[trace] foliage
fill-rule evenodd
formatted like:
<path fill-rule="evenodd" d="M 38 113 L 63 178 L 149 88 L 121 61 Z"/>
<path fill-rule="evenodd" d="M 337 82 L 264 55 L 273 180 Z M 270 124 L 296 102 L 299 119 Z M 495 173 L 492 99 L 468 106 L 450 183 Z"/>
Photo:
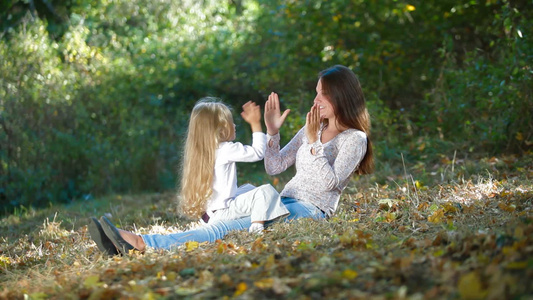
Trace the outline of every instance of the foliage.
<path fill-rule="evenodd" d="M 180 25 L 190 32 L 205 24 L 193 25 L 190 17 L 185 25 L 185 16 L 192 12 L 202 12 L 199 4 L 189 3 L 189 7 L 174 5 L 175 14 L 169 14 L 170 20 L 164 27 L 155 26 L 156 21 L 166 16 L 165 6 L 144 2 L 142 15 L 135 13 L 141 3 L 131 4 L 128 0 L 107 6 L 103 4 L 83 17 L 72 10 L 71 27 L 58 43 L 49 39 L 43 23 L 38 20 L 25 22 L 26 30 L 17 31 L 10 29 L 9 39 L 3 40 L 0 48 L 4 57 L 2 72 L 2 143 L 7 149 L 2 148 L 2 205 L 13 207 L 45 204 L 49 202 L 65 202 L 113 191 L 154 191 L 173 188 L 178 167 L 179 149 L 186 126 L 189 108 L 204 92 L 213 90 L 204 77 L 209 77 L 208 71 L 216 61 L 188 51 L 196 39 L 215 38 L 218 32 L 206 32 L 197 36 L 176 35 L 168 29 Z M 138 22 L 138 26 L 128 26 L 124 17 L 115 18 L 111 21 L 98 21 L 104 12 L 117 16 L 132 16 L 130 22 Z M 204 62 L 207 67 L 199 68 L 200 62 Z M 198 15 L 197 23 L 206 16 Z"/>
<path fill-rule="evenodd" d="M 188 113 L 195 101 L 206 95 L 218 96 L 233 106 L 237 115 L 240 105 L 248 99 L 261 103 L 271 91 L 279 92 L 284 107 L 293 109 L 281 134 L 285 142 L 304 124 L 304 114 L 311 105 L 318 71 L 334 64 L 346 64 L 357 73 L 363 85 L 374 125 L 372 135 L 375 142 L 379 168 L 387 169 L 389 161 L 397 165 L 402 153 L 407 161 L 437 159 L 452 152 L 477 153 L 526 152 L 531 150 L 531 82 L 532 16 L 527 1 L 444 1 L 404 2 L 392 0 L 368 1 L 295 1 L 291 0 L 185 1 L 112 0 L 102 1 L 12 0 L 2 2 L 0 9 L 0 144 L 0 210 L 11 212 L 16 208 L 82 199 L 113 192 L 161 191 L 174 188 Z M 241 166 L 241 178 L 267 179 L 259 165 Z M 248 141 L 251 134 L 240 126 L 239 139 Z"/>
<path fill-rule="evenodd" d="M 525 1 L 470 1 L 459 4 L 455 1 L 426 2 L 422 4 L 393 1 L 315 1 L 312 6 L 309 1 L 273 1 L 262 1 L 260 7 L 264 13 L 258 17 L 256 30 L 247 47 L 252 56 L 245 56 L 247 64 L 241 65 L 246 69 L 255 65 L 257 89 L 267 91 L 274 87 L 287 94 L 285 102 L 302 114 L 310 105 L 317 70 L 339 63 L 350 67 L 359 73 L 370 104 L 377 138 L 397 150 L 410 151 L 422 144 L 420 138 L 428 137 L 433 144 L 454 144 L 455 149 L 484 151 L 525 150 L 531 147 L 531 88 L 532 76 L 531 63 L 533 40 L 526 32 L 530 31 L 533 17 Z M 262 49 L 268 49 L 272 54 L 265 58 Z M 471 136 L 483 136 L 472 142 Z M 382 113 L 391 108 L 393 113 Z M 402 148 L 402 144 L 408 144 L 409 148 Z"/>
<path fill-rule="evenodd" d="M 452 51 L 454 36 L 444 40 L 440 50 L 443 63 L 434 89 L 425 96 L 431 104 L 425 108 L 427 119 L 421 119 L 420 125 L 425 131 L 436 129 L 449 140 L 472 152 L 473 150 L 490 149 L 495 152 L 511 149 L 526 149 L 531 146 L 531 133 L 533 128 L 530 121 L 533 117 L 530 105 L 532 98 L 532 89 L 531 48 L 533 40 L 521 32 L 532 30 L 532 23 L 527 19 L 531 18 L 527 10 L 519 10 L 505 2 L 500 12 L 496 13 L 491 23 L 486 25 L 487 39 L 478 41 L 483 47 L 461 54 Z M 475 144 L 464 137 L 476 137 Z M 475 33 L 483 29 L 475 27 Z M 466 10 L 460 14 L 467 15 Z"/>

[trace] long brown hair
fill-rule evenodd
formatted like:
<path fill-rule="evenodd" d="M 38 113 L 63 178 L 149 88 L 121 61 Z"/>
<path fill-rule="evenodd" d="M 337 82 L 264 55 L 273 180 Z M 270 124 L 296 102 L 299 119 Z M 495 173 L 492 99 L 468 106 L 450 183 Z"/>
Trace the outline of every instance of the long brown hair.
<path fill-rule="evenodd" d="M 370 138 L 371 121 L 366 106 L 365 98 L 357 76 L 353 73 L 351 69 L 341 65 L 336 65 L 320 72 L 319 77 L 323 91 L 330 101 L 334 108 L 336 118 L 340 125 L 345 127 L 357 129 L 364 132 L 367 137 L 367 148 L 366 153 L 358 168 L 354 173 L 361 175 L 373 173 L 374 167 L 374 163 L 372 145 Z"/>
<path fill-rule="evenodd" d="M 212 194 L 212 188 L 215 158 L 215 153 L 219 143 L 227 141 L 233 138 L 234 130 L 233 118 L 230 109 L 216 98 L 207 97 L 199 100 L 193 108 L 190 118 L 184 150 L 182 164 L 181 188 L 180 193 L 179 206 L 181 213 L 189 217 L 194 218 L 200 217 L 206 208 L 207 201 Z"/>

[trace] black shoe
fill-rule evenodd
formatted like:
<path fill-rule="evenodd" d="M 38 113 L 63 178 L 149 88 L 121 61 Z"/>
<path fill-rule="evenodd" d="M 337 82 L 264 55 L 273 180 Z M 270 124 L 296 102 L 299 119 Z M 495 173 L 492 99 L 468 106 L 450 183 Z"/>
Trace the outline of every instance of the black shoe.
<path fill-rule="evenodd" d="M 133 250 L 137 248 L 134 247 L 122 238 L 117 228 L 103 215 L 100 219 L 102 227 L 106 235 L 111 241 L 121 254 L 125 255 L 129 253 L 129 250 Z"/>
<path fill-rule="evenodd" d="M 91 220 L 88 226 L 89 232 L 92 239 L 96 244 L 99 250 L 106 254 L 112 256 L 120 254 L 117 249 L 112 242 L 107 236 L 104 231 L 99 221 L 95 218 L 91 216 Z"/>

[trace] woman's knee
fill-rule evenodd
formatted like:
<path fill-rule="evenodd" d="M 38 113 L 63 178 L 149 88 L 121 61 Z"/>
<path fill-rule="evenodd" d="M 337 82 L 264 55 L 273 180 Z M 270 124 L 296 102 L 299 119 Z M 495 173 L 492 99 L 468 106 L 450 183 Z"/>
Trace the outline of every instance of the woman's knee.
<path fill-rule="evenodd" d="M 301 218 L 307 218 L 320 219 L 324 218 L 324 214 L 317 208 L 309 204 L 309 206 L 298 202 L 294 202 L 294 203 L 285 204 L 285 207 L 289 210 L 290 214 L 287 218 L 288 221 Z"/>

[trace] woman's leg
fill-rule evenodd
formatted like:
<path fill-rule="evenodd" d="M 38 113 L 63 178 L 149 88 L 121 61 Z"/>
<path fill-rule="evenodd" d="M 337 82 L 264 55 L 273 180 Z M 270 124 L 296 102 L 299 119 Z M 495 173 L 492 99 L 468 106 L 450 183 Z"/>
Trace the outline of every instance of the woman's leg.
<path fill-rule="evenodd" d="M 171 249 L 182 245 L 186 242 L 192 241 L 201 242 L 213 242 L 219 239 L 221 239 L 231 231 L 236 230 L 241 230 L 249 228 L 251 225 L 251 221 L 250 217 L 245 217 L 239 219 L 215 221 L 197 229 L 187 231 L 173 234 L 163 235 L 159 234 L 151 235 L 141 235 L 142 238 L 147 247 L 158 249 Z"/>
<path fill-rule="evenodd" d="M 295 199 L 291 198 L 282 197 L 281 201 L 285 206 L 289 210 L 290 214 L 284 221 L 289 222 L 296 219 L 303 218 L 323 219 L 327 217 L 321 210 L 312 204 Z"/>

